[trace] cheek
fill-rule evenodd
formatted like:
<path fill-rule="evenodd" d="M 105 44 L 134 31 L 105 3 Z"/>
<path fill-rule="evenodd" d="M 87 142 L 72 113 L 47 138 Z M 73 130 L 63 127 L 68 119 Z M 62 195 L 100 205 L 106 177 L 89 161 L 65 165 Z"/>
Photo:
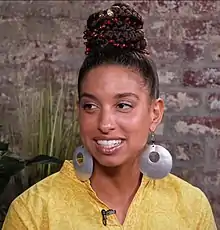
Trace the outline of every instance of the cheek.
<path fill-rule="evenodd" d="M 136 133 L 137 132 L 139 133 L 143 131 L 146 133 L 146 130 L 148 130 L 150 125 L 150 118 L 149 114 L 144 112 L 137 111 L 130 114 L 127 115 L 129 116 L 118 116 L 117 119 L 117 124 L 124 130 L 125 130 L 130 133 L 132 132 Z"/>
<path fill-rule="evenodd" d="M 88 121 L 86 118 L 85 120 L 81 118 L 79 120 L 79 125 L 80 137 L 83 144 L 84 146 L 87 143 L 90 138 L 90 136 L 94 133 L 93 131 L 94 129 Z"/>
<path fill-rule="evenodd" d="M 87 114 L 86 116 L 85 114 L 80 112 L 79 115 L 79 121 L 80 133 L 84 135 L 88 133 L 91 128 L 92 128 L 93 122 L 91 122 L 91 118 L 90 120 Z"/>
<path fill-rule="evenodd" d="M 149 127 L 150 127 L 149 123 L 147 119 L 144 119 L 147 117 L 134 116 L 127 119 L 121 119 L 119 122 L 118 120 L 120 129 L 121 130 L 123 134 L 124 133 L 128 140 L 128 143 L 127 141 L 130 150 L 136 152 L 138 149 L 138 152 L 145 146 L 148 139 L 149 131 Z"/>

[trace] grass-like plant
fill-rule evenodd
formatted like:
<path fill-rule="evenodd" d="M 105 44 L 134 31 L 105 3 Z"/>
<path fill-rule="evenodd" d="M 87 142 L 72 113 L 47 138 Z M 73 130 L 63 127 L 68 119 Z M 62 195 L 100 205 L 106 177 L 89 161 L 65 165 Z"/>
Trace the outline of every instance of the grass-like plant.
<path fill-rule="evenodd" d="M 43 89 L 39 90 L 34 89 L 29 91 L 23 90 L 21 91 L 17 100 L 18 108 L 17 106 L 18 123 L 20 138 L 19 137 L 20 143 L 19 143 L 21 151 L 25 156 L 32 157 L 39 155 L 46 155 L 57 158 L 61 160 L 71 160 L 73 152 L 76 146 L 80 144 L 79 129 L 77 118 L 77 98 L 75 89 L 71 90 L 72 94 L 66 84 L 62 83 L 59 89 L 55 88 L 49 81 Z M 58 170 L 57 166 L 55 165 L 46 164 L 37 166 L 37 170 L 35 176 L 38 180 L 43 178 Z"/>

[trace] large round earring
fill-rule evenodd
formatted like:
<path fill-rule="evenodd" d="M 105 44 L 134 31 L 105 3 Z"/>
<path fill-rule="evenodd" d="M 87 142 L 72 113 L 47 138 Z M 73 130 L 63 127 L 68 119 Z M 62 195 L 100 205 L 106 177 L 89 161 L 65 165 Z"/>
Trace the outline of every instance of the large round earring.
<path fill-rule="evenodd" d="M 165 177 L 171 172 L 172 166 L 172 157 L 168 150 L 164 148 L 165 147 L 159 145 L 155 145 L 155 136 L 153 133 L 151 137 L 151 142 L 149 146 L 145 149 L 141 156 L 140 163 L 140 171 L 145 175 L 153 179 L 161 179 Z"/>
<path fill-rule="evenodd" d="M 79 180 L 84 181 L 88 180 L 92 176 L 93 168 L 93 159 L 91 155 L 89 153 L 83 146 L 78 146 L 80 147 L 77 147 L 73 154 L 73 164 L 76 171 L 76 175 Z"/>

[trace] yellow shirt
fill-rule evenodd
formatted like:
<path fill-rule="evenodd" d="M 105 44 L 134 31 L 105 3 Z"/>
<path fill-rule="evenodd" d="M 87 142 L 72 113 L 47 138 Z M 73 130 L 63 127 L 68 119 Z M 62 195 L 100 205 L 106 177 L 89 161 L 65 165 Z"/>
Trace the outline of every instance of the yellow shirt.
<path fill-rule="evenodd" d="M 103 209 L 108 210 L 108 208 L 103 202 L 99 200 L 88 181 L 82 182 L 77 179 L 71 162 L 66 161 L 60 171 L 50 176 L 36 184 L 26 191 L 13 201 L 11 205 L 3 226 L 3 230 L 94 230 L 105 229 L 144 230 L 217 230 L 211 208 L 207 199 L 203 193 L 198 189 L 173 175 L 170 175 L 161 180 L 152 180 L 144 176 L 141 185 L 128 211 L 124 224 L 121 226 L 114 214 L 107 216 L 107 226 L 103 226 L 101 211 Z"/>

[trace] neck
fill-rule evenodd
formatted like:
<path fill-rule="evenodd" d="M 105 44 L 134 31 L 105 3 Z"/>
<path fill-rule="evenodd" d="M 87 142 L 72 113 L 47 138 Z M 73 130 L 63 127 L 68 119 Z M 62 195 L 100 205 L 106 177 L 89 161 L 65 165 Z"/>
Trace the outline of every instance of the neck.
<path fill-rule="evenodd" d="M 116 197 L 121 199 L 122 197 L 125 199 L 129 199 L 134 196 L 141 183 L 141 175 L 139 167 L 139 162 L 137 159 L 133 161 L 126 164 L 122 166 L 111 168 L 102 166 L 96 162 L 95 163 L 94 171 L 92 176 L 91 179 L 91 186 L 92 186 L 94 190 L 100 198 Z"/>

